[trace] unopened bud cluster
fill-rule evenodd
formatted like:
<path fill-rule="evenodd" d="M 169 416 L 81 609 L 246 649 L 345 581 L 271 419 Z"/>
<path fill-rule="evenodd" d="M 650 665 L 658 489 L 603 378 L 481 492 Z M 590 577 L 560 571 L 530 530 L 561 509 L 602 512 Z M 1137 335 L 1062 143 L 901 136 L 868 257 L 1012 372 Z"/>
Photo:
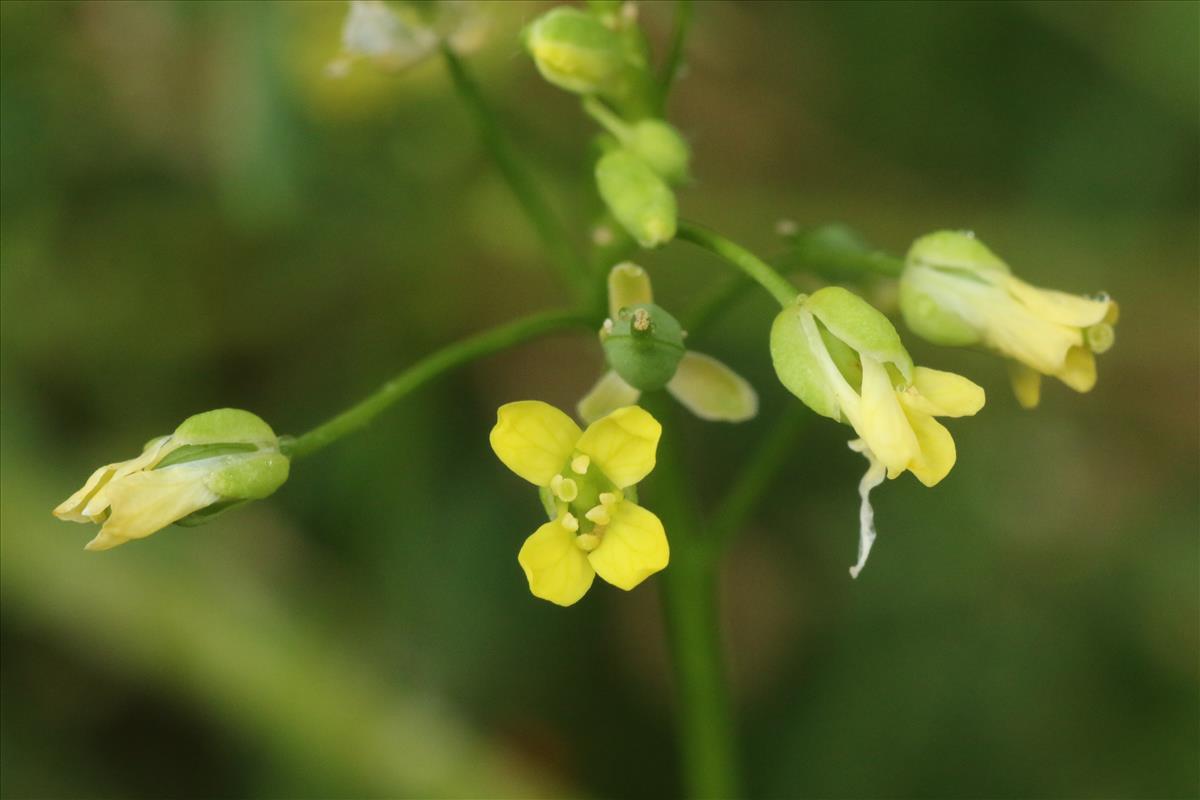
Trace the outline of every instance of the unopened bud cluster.
<path fill-rule="evenodd" d="M 587 11 L 571 7 L 557 7 L 535 20 L 525 31 L 525 45 L 544 79 L 563 89 L 583 96 L 584 109 L 604 128 L 600 155 L 595 166 L 595 180 L 600 195 L 615 220 L 642 247 L 653 248 L 674 239 L 678 212 L 673 187 L 687 180 L 690 151 L 682 136 L 668 123 L 651 115 L 657 90 L 649 68 L 648 48 L 630 3 L 594 3 Z"/>

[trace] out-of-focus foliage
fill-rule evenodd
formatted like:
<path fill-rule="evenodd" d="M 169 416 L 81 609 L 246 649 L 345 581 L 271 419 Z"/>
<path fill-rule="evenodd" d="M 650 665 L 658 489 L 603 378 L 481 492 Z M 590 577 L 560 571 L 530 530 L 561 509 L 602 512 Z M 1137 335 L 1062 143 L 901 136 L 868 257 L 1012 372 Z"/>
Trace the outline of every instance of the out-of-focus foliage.
<path fill-rule="evenodd" d="M 344 79 L 327 78 L 345 7 L 337 3 L 0 3 L 0 278 L 2 282 L 2 690 L 0 790 L 7 797 L 526 795 L 545 791 L 650 798 L 676 792 L 669 690 L 655 590 L 593 593 L 568 612 L 531 599 L 513 553 L 543 512 L 487 451 L 497 405 L 534 396 L 567 408 L 593 383 L 602 359 L 594 338 L 564 335 L 479 364 L 415 395 L 360 436 L 295 466 L 289 483 L 267 502 L 101 555 L 82 552 L 87 533 L 48 514 L 93 469 L 194 412 L 227 405 L 254 410 L 284 434 L 312 426 L 435 346 L 561 297 L 535 238 L 487 160 L 438 60 L 393 77 L 358 66 Z M 681 211 L 769 253 L 779 216 L 810 224 L 842 219 L 895 253 L 929 229 L 974 228 L 1031 282 L 1079 292 L 1105 289 L 1122 302 L 1121 332 L 1088 396 L 1049 385 L 1037 413 L 1019 410 L 996 358 L 934 348 L 901 331 L 917 362 L 969 375 L 989 391 L 989 406 L 955 428 L 959 464 L 934 491 L 900 479 L 876 493 L 880 538 L 864 577 L 849 581 L 860 457 L 844 448 L 845 430 L 814 415 L 774 490 L 728 558 L 723 597 L 749 789 L 761 797 L 1192 797 L 1200 790 L 1198 767 L 1198 254 L 1197 6 L 1193 3 L 701 3 L 670 118 L 692 142 L 694 183 L 679 193 Z M 491 39 L 469 61 L 582 243 L 594 210 L 585 120 L 571 97 L 545 84 L 520 49 L 516 33 L 543 5 L 490 3 Z M 766 343 L 770 299 L 747 294 L 688 344 L 718 356 L 752 381 L 764 402 L 757 421 L 737 428 L 682 418 L 701 496 L 717 491 L 790 399 L 773 380 Z M 678 245 L 646 257 L 658 298 L 681 310 L 726 276 L 714 260 Z M 641 14 L 656 43 L 666 40 L 671 6 L 647 3 Z"/>

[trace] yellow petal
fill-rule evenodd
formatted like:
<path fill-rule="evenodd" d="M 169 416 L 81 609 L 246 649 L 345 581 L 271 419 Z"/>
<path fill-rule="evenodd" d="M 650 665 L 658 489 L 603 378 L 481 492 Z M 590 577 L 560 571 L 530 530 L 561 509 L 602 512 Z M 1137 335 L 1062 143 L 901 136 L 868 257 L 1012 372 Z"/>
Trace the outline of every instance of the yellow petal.
<path fill-rule="evenodd" d="M 912 386 L 901 395 L 901 399 L 908 408 L 936 416 L 961 417 L 975 415 L 985 404 L 984 389 L 968 379 L 955 373 L 922 367 L 915 367 Z"/>
<path fill-rule="evenodd" d="M 150 467 L 166 455 L 165 450 L 172 437 L 164 436 L 152 440 L 146 445 L 141 455 L 133 459 L 104 466 L 95 471 L 89 478 L 82 488 L 53 510 L 53 514 L 63 520 L 86 523 L 95 522 L 103 516 L 109 505 L 106 498 L 108 486 L 113 480 Z"/>
<path fill-rule="evenodd" d="M 643 268 L 631 262 L 623 262 L 613 267 L 608 277 L 609 318 L 616 320 L 621 309 L 635 305 L 652 303 L 653 299 L 650 278 Z"/>
<path fill-rule="evenodd" d="M 614 411 L 589 426 L 575 445 L 578 451 L 589 456 L 602 473 L 620 489 L 637 483 L 651 471 L 655 464 L 656 449 L 662 428 L 655 418 L 639 406 L 628 406 Z"/>
<path fill-rule="evenodd" d="M 743 422 L 754 417 L 758 409 L 758 397 L 752 386 L 743 378 L 723 363 L 709 356 L 687 350 L 679 363 L 675 374 L 667 385 L 667 389 L 678 401 L 699 418 L 709 421 Z"/>
<path fill-rule="evenodd" d="M 1084 393 L 1090 391 L 1095 385 L 1097 378 L 1096 364 L 1094 354 L 1088 349 L 1081 347 L 1075 347 L 1069 350 L 1061 370 L 1055 373 L 1056 377 L 1069 387 L 1078 392 Z"/>
<path fill-rule="evenodd" d="M 1037 407 L 1040 401 L 1040 393 L 1042 376 L 1034 369 L 1018 361 L 1008 361 L 1008 368 L 1010 379 L 1014 393 L 1020 405 L 1026 409 L 1033 409 Z"/>
<path fill-rule="evenodd" d="M 577 410 L 581 419 L 589 424 L 618 408 L 636 403 L 640 395 L 640 391 L 626 383 L 616 372 L 609 370 L 578 403 Z"/>
<path fill-rule="evenodd" d="M 580 429 L 565 413 L 541 401 L 520 401 L 501 406 L 497 414 L 498 420 L 489 437 L 493 450 L 503 463 L 517 475 L 538 486 L 546 486 L 566 465 L 580 436 Z"/>
<path fill-rule="evenodd" d="M 106 536 L 126 540 L 148 536 L 194 512 L 220 501 L 220 496 L 206 487 L 205 480 L 210 470 L 183 464 L 153 471 L 141 471 L 113 479 L 106 488 L 111 512 L 101 532 Z"/>
<path fill-rule="evenodd" d="M 651 575 L 665 568 L 669 561 L 669 546 L 662 523 L 654 514 L 630 501 L 623 501 L 615 507 L 611 521 L 605 530 L 600 545 L 587 556 L 597 574 L 607 582 L 624 590 L 631 590 Z"/>
<path fill-rule="evenodd" d="M 518 555 L 518 560 L 527 578 L 532 595 L 562 606 L 571 606 L 590 589 L 595 573 L 585 553 L 576 545 L 574 534 L 564 526 L 560 519 L 542 525 L 526 539 Z"/>
<path fill-rule="evenodd" d="M 1001 301 L 994 303 L 983 310 L 987 319 L 984 335 L 985 344 L 1005 355 L 1022 362 L 1044 374 L 1054 374 L 1062 365 L 1070 348 L 1084 344 L 1082 329 L 1053 322 L 1038 316 L 1029 309 L 1012 299 L 1006 297 Z"/>
<path fill-rule="evenodd" d="M 894 477 L 905 469 L 918 452 L 917 441 L 884 366 L 870 356 L 862 355 L 863 375 L 861 411 L 855 427 L 869 448 L 887 468 L 890 477 Z"/>
<path fill-rule="evenodd" d="M 925 486 L 932 487 L 942 480 L 950 471 L 956 460 L 956 448 L 950 432 L 930 415 L 919 412 L 909 411 L 907 415 L 919 446 L 919 452 L 909 463 L 908 468 Z"/>
<path fill-rule="evenodd" d="M 1005 285 L 1009 293 L 1018 300 L 1035 315 L 1045 320 L 1069 327 L 1083 328 L 1103 321 L 1109 312 L 1111 300 L 1098 300 L 1062 292 L 1035 287 L 1015 277 L 1008 276 Z"/>

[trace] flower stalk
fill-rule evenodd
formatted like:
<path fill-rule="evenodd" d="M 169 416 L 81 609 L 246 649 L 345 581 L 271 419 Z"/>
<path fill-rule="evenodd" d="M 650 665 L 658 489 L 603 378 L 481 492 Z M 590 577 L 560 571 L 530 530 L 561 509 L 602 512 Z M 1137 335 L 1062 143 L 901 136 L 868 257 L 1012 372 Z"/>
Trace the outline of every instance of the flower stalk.
<path fill-rule="evenodd" d="M 686 220 L 679 220 L 678 224 L 677 237 L 697 245 L 715 254 L 739 269 L 770 293 L 783 308 L 790 306 L 796 299 L 798 292 L 792 284 L 771 266 L 740 245 L 712 230 Z"/>
<path fill-rule="evenodd" d="M 364 427 L 383 411 L 416 389 L 454 368 L 550 333 L 573 327 L 591 328 L 595 321 L 580 312 L 559 310 L 537 313 L 496 327 L 449 345 L 422 359 L 387 382 L 380 389 L 347 410 L 299 437 L 281 442 L 281 450 L 292 459 L 303 458 Z"/>

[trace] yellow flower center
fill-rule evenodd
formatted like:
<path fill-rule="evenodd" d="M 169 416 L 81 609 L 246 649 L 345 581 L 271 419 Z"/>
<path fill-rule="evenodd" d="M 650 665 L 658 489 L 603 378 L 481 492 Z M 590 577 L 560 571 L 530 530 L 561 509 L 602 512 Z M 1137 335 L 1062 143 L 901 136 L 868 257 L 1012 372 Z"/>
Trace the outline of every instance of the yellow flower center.
<path fill-rule="evenodd" d="M 617 507 L 624 496 L 591 460 L 589 456 L 576 452 L 570 458 L 562 471 L 551 479 L 549 487 L 554 497 L 560 520 L 566 529 L 576 534 L 576 544 L 583 551 L 590 552 L 598 547 Z"/>

